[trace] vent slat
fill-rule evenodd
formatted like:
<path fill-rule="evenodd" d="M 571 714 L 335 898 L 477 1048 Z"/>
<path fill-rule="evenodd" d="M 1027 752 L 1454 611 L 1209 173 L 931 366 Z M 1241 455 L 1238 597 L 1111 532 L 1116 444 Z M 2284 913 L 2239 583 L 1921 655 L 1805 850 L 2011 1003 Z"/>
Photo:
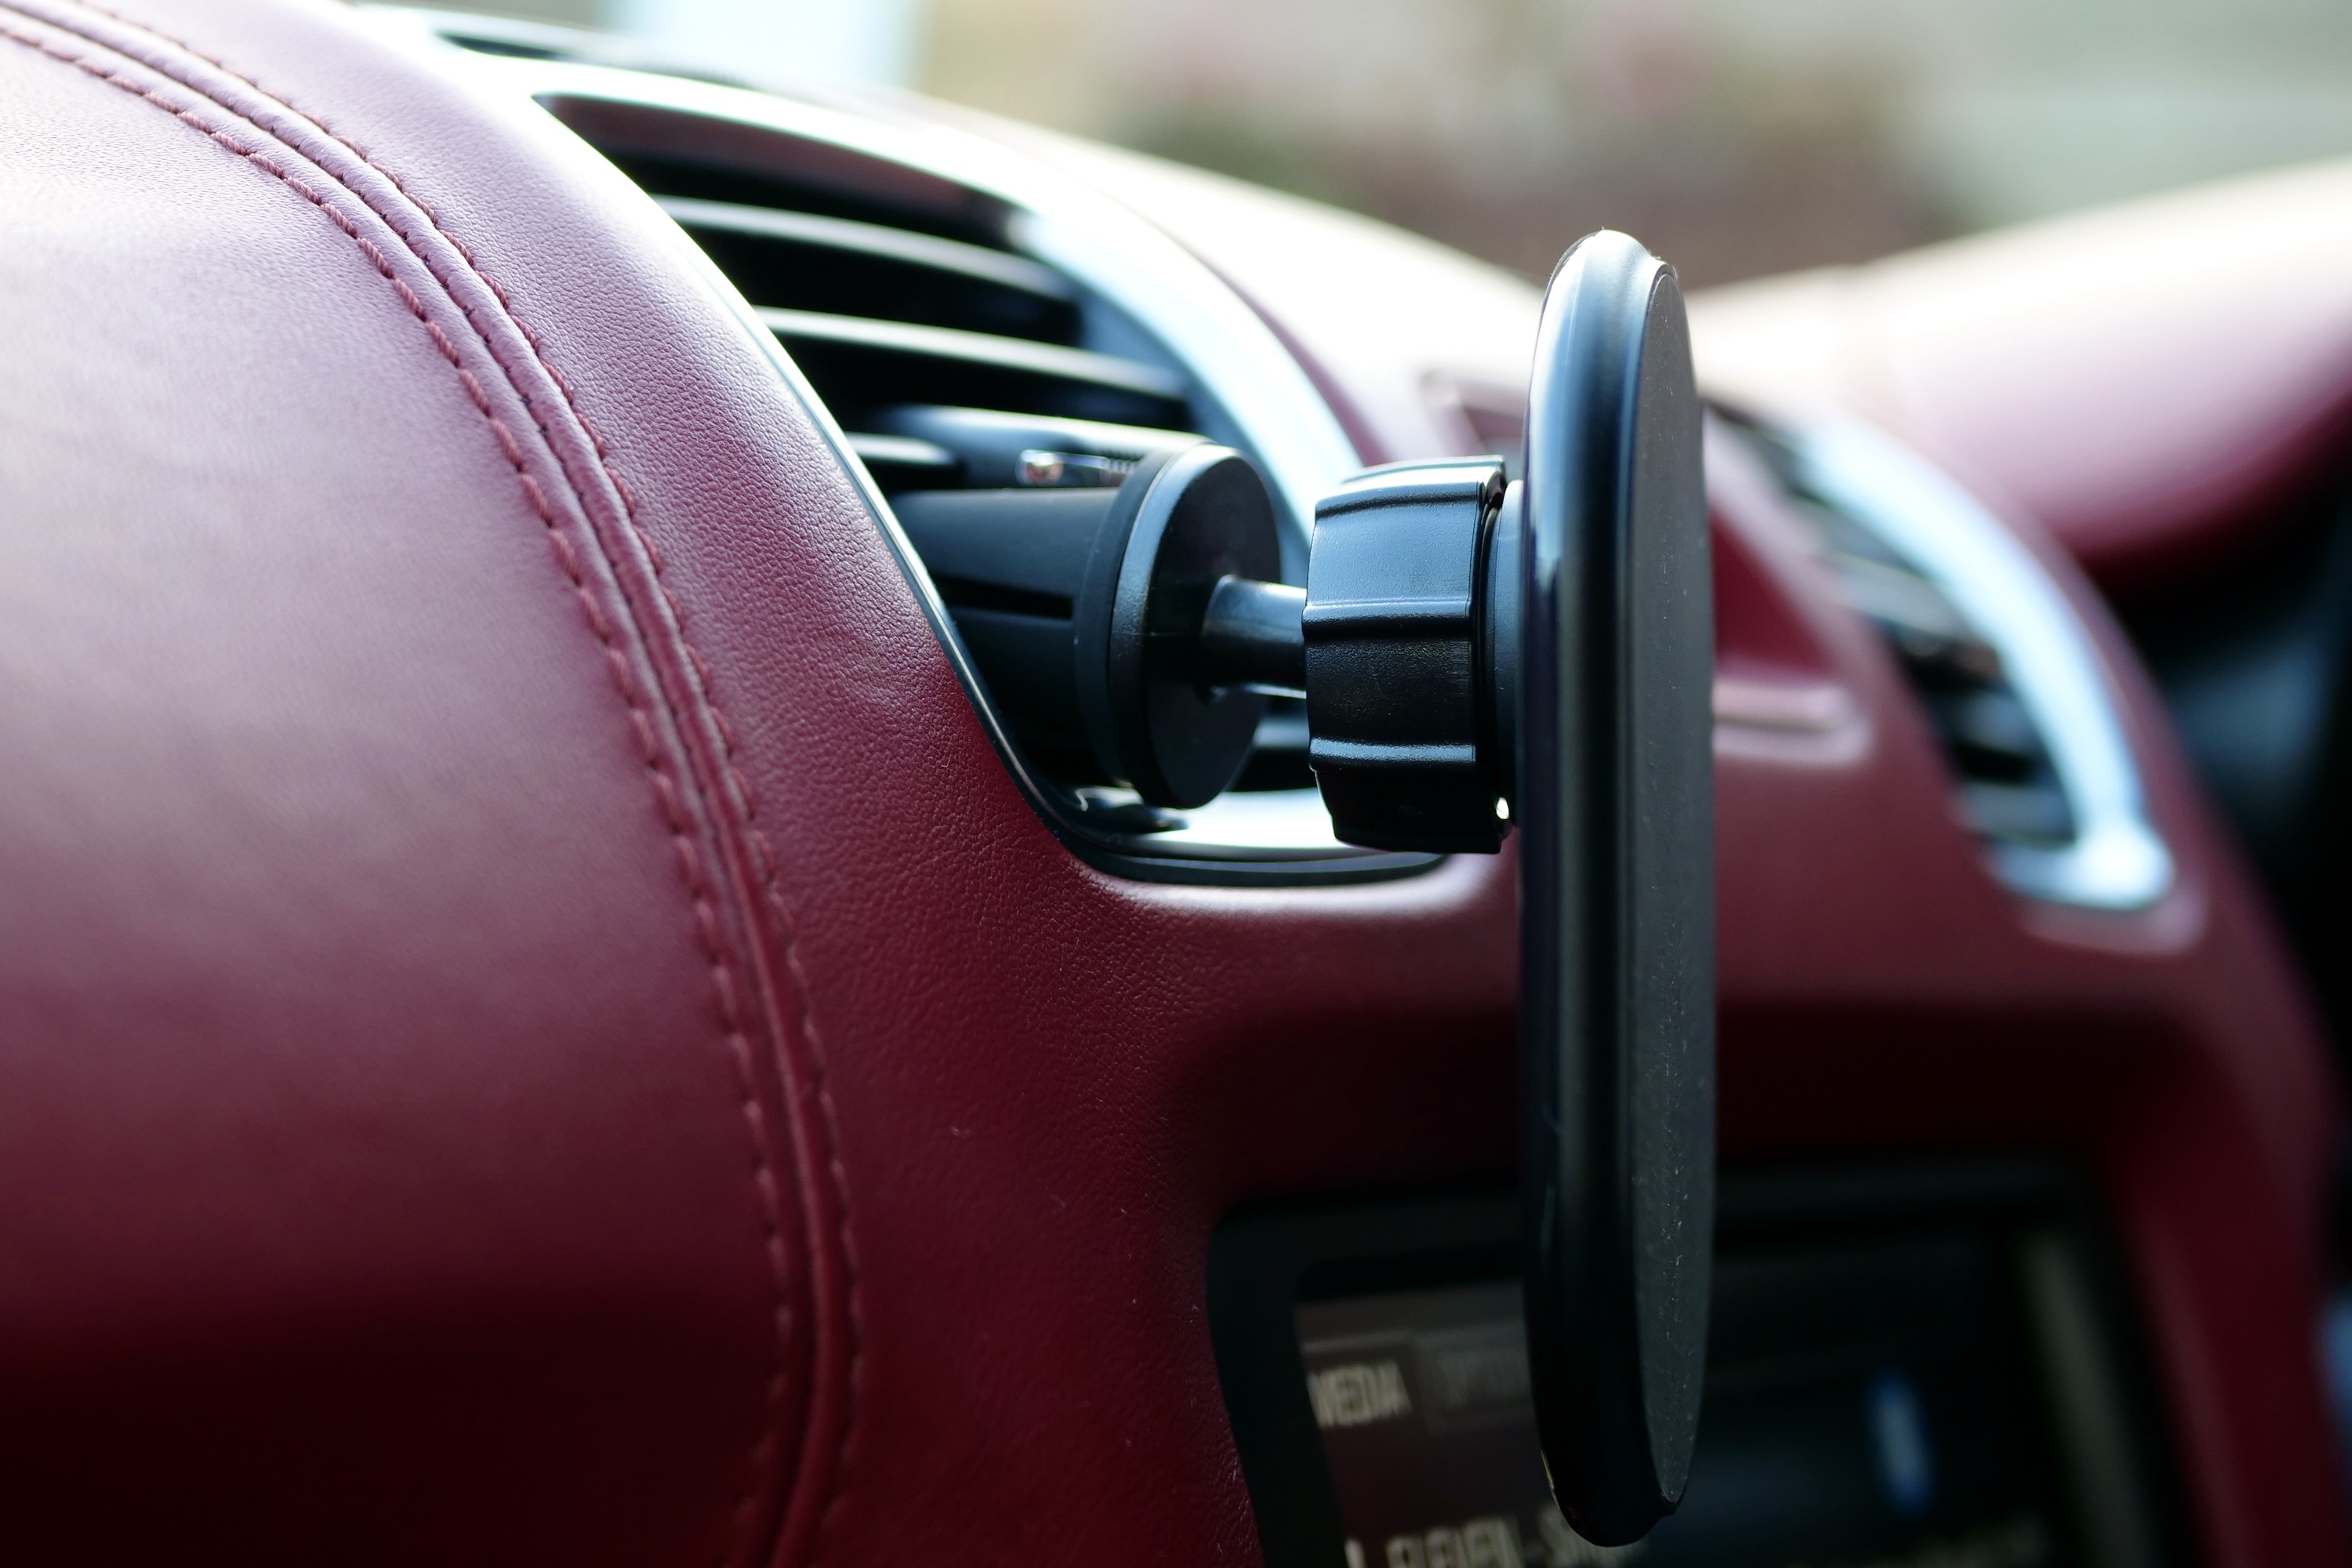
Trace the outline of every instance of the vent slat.
<path fill-rule="evenodd" d="M 1147 397 L 1180 402 L 1186 393 L 1184 379 L 1171 371 L 1133 360 L 1026 340 L 894 321 L 760 307 L 758 318 L 784 342 L 805 341 L 956 362 L 1091 385 Z"/>
<path fill-rule="evenodd" d="M 1024 258 L 914 231 L 804 213 L 697 198 L 661 195 L 655 198 L 667 214 L 689 230 L 714 231 L 876 257 L 944 271 L 1056 301 L 1070 301 L 1076 292 L 1066 279 L 1050 268 Z"/>
<path fill-rule="evenodd" d="M 897 468 L 952 473 L 961 466 L 956 453 L 933 442 L 912 437 L 853 431 L 845 434 L 853 451 L 869 466 L 880 465 Z"/>

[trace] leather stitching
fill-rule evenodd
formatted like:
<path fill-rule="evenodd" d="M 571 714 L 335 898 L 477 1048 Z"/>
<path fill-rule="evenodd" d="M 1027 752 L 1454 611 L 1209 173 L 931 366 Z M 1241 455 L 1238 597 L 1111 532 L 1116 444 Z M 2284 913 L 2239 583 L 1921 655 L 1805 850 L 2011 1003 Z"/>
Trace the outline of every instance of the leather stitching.
<path fill-rule="evenodd" d="M 782 1233 L 779 1185 L 767 1158 L 767 1116 L 758 1096 L 738 987 L 714 904 L 712 885 L 692 840 L 692 827 L 661 754 L 641 691 L 615 639 L 614 627 L 591 591 L 574 549 L 512 434 L 450 339 L 377 246 L 314 188 L 261 153 L 121 72 L 56 47 L 45 38 L 0 24 L 1 34 L 155 105 L 277 179 L 326 215 L 356 246 L 420 322 L 488 426 L 550 539 L 586 619 L 605 650 L 607 666 L 629 711 L 631 726 L 679 864 L 741 1096 L 741 1110 L 753 1147 L 754 1188 L 761 1205 L 766 1250 L 776 1297 L 775 1355 L 767 1393 L 768 1427 L 754 1447 L 752 1470 L 757 1475 L 762 1457 L 773 1452 L 786 1382 L 786 1342 L 790 1328 L 789 1267 Z M 680 645 L 721 742 L 727 773 L 769 902 L 782 922 L 782 948 L 794 989 L 799 1030 L 812 1055 L 812 1079 L 827 1146 L 827 1173 L 838 1219 L 852 1342 L 848 1371 L 849 1407 L 835 1454 L 845 1464 L 856 1415 L 863 1349 L 858 1273 L 849 1222 L 846 1173 L 839 1154 L 839 1125 L 812 1012 L 806 977 L 799 958 L 796 927 L 781 890 L 773 848 L 756 822 L 756 802 L 736 759 L 733 733 L 710 693 L 709 667 L 684 636 L 684 616 L 665 577 L 661 554 L 638 515 L 634 494 L 612 462 L 608 445 L 580 407 L 569 382 L 548 362 L 534 333 L 514 314 L 506 291 L 477 265 L 469 250 L 445 227 L 433 209 L 358 145 L 247 77 L 184 42 L 96 5 L 88 9 L 181 49 L 287 110 L 361 159 L 411 202 L 489 290 L 554 384 L 597 455 L 598 464 L 620 498 L 627 525 L 648 557 L 661 598 L 680 632 Z M 750 1482 L 736 1506 L 740 1545 L 729 1557 L 740 1559 L 748 1546 L 754 1500 Z M 183 78 L 148 67 L 267 136 L 268 132 Z M 400 228 L 360 193 L 341 186 L 397 235 Z M 842 1489 L 832 1484 L 819 1529 L 830 1521 Z M 443 281 L 411 243 L 410 254 L 437 281 Z M 508 376 L 509 386 L 530 405 L 530 399 Z M 837 1483 L 843 1465 L 837 1462 L 829 1479 Z"/>
<path fill-rule="evenodd" d="M 623 502 L 624 517 L 652 566 L 656 587 L 680 635 L 679 643 L 721 742 L 724 769 L 767 901 L 778 921 L 783 959 L 793 986 L 799 1032 L 809 1051 L 808 1073 L 825 1143 L 825 1170 L 836 1213 L 836 1237 L 843 1263 L 849 1339 L 846 1411 L 810 1562 L 820 1556 L 823 1538 L 841 1501 L 846 1468 L 860 1415 L 865 1348 L 861 1276 L 850 1218 L 849 1186 L 829 1065 L 814 1017 L 811 990 L 799 951 L 798 924 L 782 890 L 779 862 L 768 836 L 758 821 L 758 800 L 740 767 L 734 730 L 714 693 L 709 668 L 686 634 L 687 617 L 670 586 L 662 552 L 639 515 L 635 494 L 612 460 L 609 445 L 577 400 L 568 378 L 549 360 L 531 329 L 514 310 L 507 292 L 441 220 L 436 209 L 361 145 L 285 96 L 182 38 L 86 0 L 82 7 L 170 44 L 285 108 L 379 173 L 416 208 L 491 291 L 555 384 L 598 456 L 599 464 Z M 783 1371 L 779 1324 L 780 1352 L 769 1400 L 780 1410 Z M 745 1076 L 747 1114 L 762 1117 Z M 771 1247 L 782 1247 L 772 1214 L 769 1230 Z M 751 1505 L 748 1490 L 737 1502 L 739 1517 Z M 437 327 L 428 321 L 426 326 L 448 351 Z M 409 291 L 386 270 L 385 274 L 404 295 Z M 760 1179 L 772 1184 L 763 1163 Z"/>
<path fill-rule="evenodd" d="M 800 955 L 797 922 L 782 890 L 779 863 L 765 832 L 756 825 L 757 800 L 737 765 L 733 731 L 713 697 L 709 707 L 721 736 L 728 775 L 734 784 L 764 891 L 779 923 L 782 953 L 798 1005 L 800 1031 L 810 1050 L 810 1079 L 826 1143 L 826 1173 L 835 1199 L 850 1339 L 845 1414 L 806 1561 L 811 1567 L 822 1557 L 826 1533 L 846 1495 L 846 1472 L 863 1405 L 862 1390 L 865 1348 L 860 1269 L 850 1224 L 847 1173 L 840 1151 L 839 1122 L 825 1056 L 819 1042 L 810 1000 L 811 991 Z M 689 647 L 698 683 L 709 693 L 710 671 Z M 791 1542 L 780 1538 L 779 1552 Z"/>

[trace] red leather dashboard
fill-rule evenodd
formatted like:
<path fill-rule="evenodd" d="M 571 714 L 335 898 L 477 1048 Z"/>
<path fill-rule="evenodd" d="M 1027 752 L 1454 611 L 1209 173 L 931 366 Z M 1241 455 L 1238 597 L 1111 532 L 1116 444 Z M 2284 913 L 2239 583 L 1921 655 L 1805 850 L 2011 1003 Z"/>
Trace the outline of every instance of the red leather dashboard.
<path fill-rule="evenodd" d="M 1702 305 L 1702 368 L 1720 392 L 1775 405 L 1832 405 L 1863 415 L 1903 435 L 2000 499 L 2042 521 L 2100 579 L 2131 586 L 2176 578 L 2232 548 L 2240 533 L 2296 494 L 2340 441 L 2347 409 L 2339 365 L 2352 311 L 2345 268 L 2347 166 L 2336 163 L 2175 195 L 1916 253 L 1869 266 L 1718 290 Z"/>
<path fill-rule="evenodd" d="M 1132 883 L 1077 861 L 1016 791 L 822 428 L 704 280 L 677 228 L 551 118 L 477 96 L 327 7 L 260 0 L 146 0 L 121 16 L 64 0 L 0 0 L 0 264 L 10 367 L 0 389 L 0 1535 L 19 1561 L 1251 1562 L 1257 1547 L 1212 1360 L 1202 1289 L 1210 1231 L 1237 1202 L 1508 1176 L 1515 930 L 1509 855 L 1377 886 L 1259 889 Z M 1835 690 L 1832 730 L 1728 721 L 1718 738 L 1724 1157 L 1733 1164 L 2034 1149 L 2092 1172 L 2125 1246 L 2205 1555 L 2242 1565 L 2340 1561 L 2347 1548 L 2312 1343 L 2319 1194 L 2335 1102 L 2318 1043 L 2243 878 L 2213 839 L 2123 645 L 2058 553 L 2036 545 L 2103 641 L 2179 879 L 2142 915 L 2030 913 L 1983 873 L 1886 652 L 1835 602 L 1761 476 L 1726 447 L 1711 478 L 1727 567 L 1726 668 L 1755 687 Z"/>

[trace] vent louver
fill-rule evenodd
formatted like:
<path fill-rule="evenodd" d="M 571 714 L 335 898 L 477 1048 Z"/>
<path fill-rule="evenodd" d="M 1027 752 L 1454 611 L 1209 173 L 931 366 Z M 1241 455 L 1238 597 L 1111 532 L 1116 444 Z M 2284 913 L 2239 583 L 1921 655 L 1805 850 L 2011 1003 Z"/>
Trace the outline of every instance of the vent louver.
<path fill-rule="evenodd" d="M 1830 564 L 1848 603 L 1885 636 L 1927 717 L 1954 774 L 1964 819 L 1987 838 L 2042 845 L 2067 844 L 2077 832 L 2074 813 L 2040 731 L 2009 679 L 2000 653 L 1971 626 L 1943 589 L 1874 535 L 1840 512 L 1818 505 L 1813 509 Z"/>
<path fill-rule="evenodd" d="M 2070 846 L 2078 837 L 2078 820 L 2048 742 L 2018 690 L 2000 648 L 1963 613 L 1937 578 L 1851 509 L 1813 484 L 1797 452 L 1769 431 L 1749 423 L 1735 422 L 1765 455 L 1815 536 L 1845 602 L 1885 637 L 1921 707 L 1954 778 L 1958 813 L 1968 827 L 1992 844 L 2044 848 Z"/>
<path fill-rule="evenodd" d="M 793 353 L 887 490 L 958 486 L 1086 484 L 1150 451 L 1198 437 L 1192 390 L 1184 369 L 1118 310 L 1010 243 L 1013 216 L 983 202 L 947 215 L 875 195 L 606 149 L 698 242 Z M 1022 452 L 1045 454 L 1022 466 Z"/>

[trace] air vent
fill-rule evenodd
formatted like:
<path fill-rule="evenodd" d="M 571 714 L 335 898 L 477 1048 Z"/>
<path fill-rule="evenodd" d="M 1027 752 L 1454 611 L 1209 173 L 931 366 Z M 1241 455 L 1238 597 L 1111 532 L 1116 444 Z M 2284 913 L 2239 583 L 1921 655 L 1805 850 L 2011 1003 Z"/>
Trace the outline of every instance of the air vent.
<path fill-rule="evenodd" d="M 760 163 L 729 158 L 725 137 L 691 151 L 677 142 L 676 118 L 658 125 L 607 106 L 570 100 L 551 106 L 649 193 L 733 282 L 809 379 L 887 496 L 942 489 L 1112 489 L 1147 456 L 1208 437 L 1234 441 L 1181 362 L 1126 312 L 1019 246 L 1024 215 L 1005 202 L 862 153 L 772 138 Z M 1080 806 L 1175 828 L 1182 819 L 1127 810 L 1092 770 L 1091 753 L 1006 711 L 1010 728 L 1043 769 L 1077 790 Z M 1238 787 L 1256 791 L 1309 789 L 1303 703 L 1277 700 Z M 1001 635 L 1007 606 L 974 601 L 955 578 L 934 572 L 934 581 L 967 642 Z"/>
<path fill-rule="evenodd" d="M 1858 425 L 1771 426 L 1721 409 L 1717 412 L 1763 456 L 1819 540 L 1821 553 L 1850 605 L 1883 633 L 1937 738 L 1954 781 L 1958 815 L 1986 846 L 1992 869 L 2016 891 L 2042 900 L 2102 909 L 2140 909 L 2172 884 L 2172 858 L 2147 821 L 2137 769 L 2095 647 L 2062 590 L 2010 531 L 1949 478 L 1885 437 Z"/>
<path fill-rule="evenodd" d="M 1989 839 L 2049 846 L 2070 844 L 2076 833 L 2074 813 L 2042 735 L 2008 677 L 2000 652 L 1970 626 L 1944 589 L 1867 528 L 1814 497 L 1800 493 L 1848 605 L 1873 623 L 1887 639 L 1931 723 L 1956 779 L 1962 816 L 1970 827 Z"/>
<path fill-rule="evenodd" d="M 2000 649 L 1969 620 L 1941 584 L 1866 521 L 1811 483 L 1799 448 L 1764 426 L 1742 425 L 1786 487 L 1799 514 L 1811 524 L 1846 603 L 1883 633 L 1920 704 L 1955 779 L 1958 811 L 1968 826 L 1989 841 L 2051 847 L 2066 846 L 2077 836 L 2074 814 L 2044 739 L 2010 678 Z"/>
<path fill-rule="evenodd" d="M 1017 216 L 981 201 L 947 213 L 891 202 L 887 194 L 843 190 L 611 148 L 606 151 L 698 241 L 793 353 L 887 489 L 998 483 L 1089 484 L 1106 472 L 1102 461 L 1130 463 L 1137 454 L 1199 437 L 1192 386 L 1182 367 L 1122 313 L 1010 243 Z M 1009 437 L 1012 451 L 1048 455 L 1009 473 L 999 472 Z"/>

